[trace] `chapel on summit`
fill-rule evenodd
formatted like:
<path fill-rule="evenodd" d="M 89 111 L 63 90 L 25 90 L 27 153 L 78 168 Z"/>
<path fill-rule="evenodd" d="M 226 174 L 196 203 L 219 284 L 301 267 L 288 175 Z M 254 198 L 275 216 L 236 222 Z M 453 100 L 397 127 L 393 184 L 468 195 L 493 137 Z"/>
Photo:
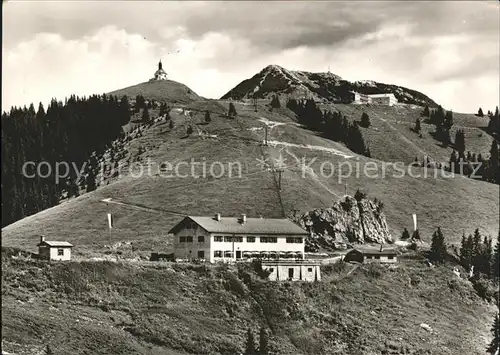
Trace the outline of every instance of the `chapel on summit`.
<path fill-rule="evenodd" d="M 167 74 L 163 69 L 161 59 L 158 64 L 158 68 L 156 72 L 154 73 L 154 77 L 149 81 L 157 81 L 164 80 L 168 80 L 168 78 Z"/>

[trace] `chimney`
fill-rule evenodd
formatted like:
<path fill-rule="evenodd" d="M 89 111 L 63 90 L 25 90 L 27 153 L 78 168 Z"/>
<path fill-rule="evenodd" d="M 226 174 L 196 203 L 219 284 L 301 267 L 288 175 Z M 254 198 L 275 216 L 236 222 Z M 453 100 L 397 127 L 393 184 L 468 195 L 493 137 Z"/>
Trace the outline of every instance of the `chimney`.
<path fill-rule="evenodd" d="M 219 213 L 218 212 L 215 216 L 215 220 L 219 222 L 220 222 L 221 218 L 221 214 Z"/>
<path fill-rule="evenodd" d="M 44 235 L 40 236 L 40 243 L 43 243 L 45 241 L 45 237 L 43 236 Z"/>
<path fill-rule="evenodd" d="M 247 220 L 246 218 L 246 214 L 241 214 L 241 224 L 245 224 Z"/>

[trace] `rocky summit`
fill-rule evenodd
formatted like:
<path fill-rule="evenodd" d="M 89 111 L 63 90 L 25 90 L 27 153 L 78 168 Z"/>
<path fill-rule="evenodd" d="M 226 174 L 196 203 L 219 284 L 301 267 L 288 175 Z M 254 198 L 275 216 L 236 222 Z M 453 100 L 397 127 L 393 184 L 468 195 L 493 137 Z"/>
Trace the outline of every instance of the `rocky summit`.
<path fill-rule="evenodd" d="M 386 217 L 382 210 L 384 206 L 378 201 L 374 201 L 364 198 L 358 200 L 350 196 L 346 196 L 335 203 L 331 207 L 314 209 L 304 214 L 300 217 L 300 224 L 311 232 L 311 235 L 308 242 L 310 251 L 318 250 L 321 247 L 327 249 L 336 249 L 341 248 L 347 244 L 374 243 L 392 243 L 393 239 L 391 235 L 386 221 Z"/>

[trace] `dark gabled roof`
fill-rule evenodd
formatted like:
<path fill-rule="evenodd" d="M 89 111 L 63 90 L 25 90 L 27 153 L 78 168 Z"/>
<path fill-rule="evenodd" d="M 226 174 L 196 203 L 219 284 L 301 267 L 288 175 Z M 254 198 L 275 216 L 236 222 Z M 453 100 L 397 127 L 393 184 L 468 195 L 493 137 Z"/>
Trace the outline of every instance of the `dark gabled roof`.
<path fill-rule="evenodd" d="M 380 247 L 374 247 L 367 246 L 363 247 L 358 247 L 353 250 L 355 250 L 362 253 L 364 255 L 397 255 L 397 251 L 395 249 L 391 248 L 384 248 L 380 251 Z"/>
<path fill-rule="evenodd" d="M 306 231 L 288 219 L 251 218 L 247 218 L 245 223 L 240 223 L 240 219 L 237 217 L 221 217 L 220 221 L 218 221 L 213 217 L 187 216 L 169 231 L 169 233 L 175 233 L 181 229 L 187 220 L 191 220 L 209 233 L 236 234 L 257 234 L 296 235 L 308 235 L 307 231 Z"/>
<path fill-rule="evenodd" d="M 71 243 L 63 241 L 44 241 L 36 245 L 39 246 L 46 245 L 50 247 L 73 247 L 73 245 Z"/>

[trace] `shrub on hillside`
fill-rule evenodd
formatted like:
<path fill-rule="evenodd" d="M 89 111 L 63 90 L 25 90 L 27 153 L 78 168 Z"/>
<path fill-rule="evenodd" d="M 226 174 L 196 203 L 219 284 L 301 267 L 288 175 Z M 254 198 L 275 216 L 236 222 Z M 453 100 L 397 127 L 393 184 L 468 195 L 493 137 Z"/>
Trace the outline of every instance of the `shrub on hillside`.
<path fill-rule="evenodd" d="M 481 276 L 473 278 L 472 281 L 474 289 L 480 298 L 481 297 L 489 302 L 495 299 L 495 296 L 498 296 L 498 292 L 497 290 L 498 286 L 495 285 L 493 281 L 484 277 Z"/>
<path fill-rule="evenodd" d="M 364 266 L 363 269 L 364 274 L 370 278 L 378 278 L 382 276 L 382 266 L 374 263 Z"/>
<path fill-rule="evenodd" d="M 370 120 L 369 115 L 365 112 L 363 112 L 361 119 L 361 126 L 362 126 L 366 128 L 370 126 Z"/>

